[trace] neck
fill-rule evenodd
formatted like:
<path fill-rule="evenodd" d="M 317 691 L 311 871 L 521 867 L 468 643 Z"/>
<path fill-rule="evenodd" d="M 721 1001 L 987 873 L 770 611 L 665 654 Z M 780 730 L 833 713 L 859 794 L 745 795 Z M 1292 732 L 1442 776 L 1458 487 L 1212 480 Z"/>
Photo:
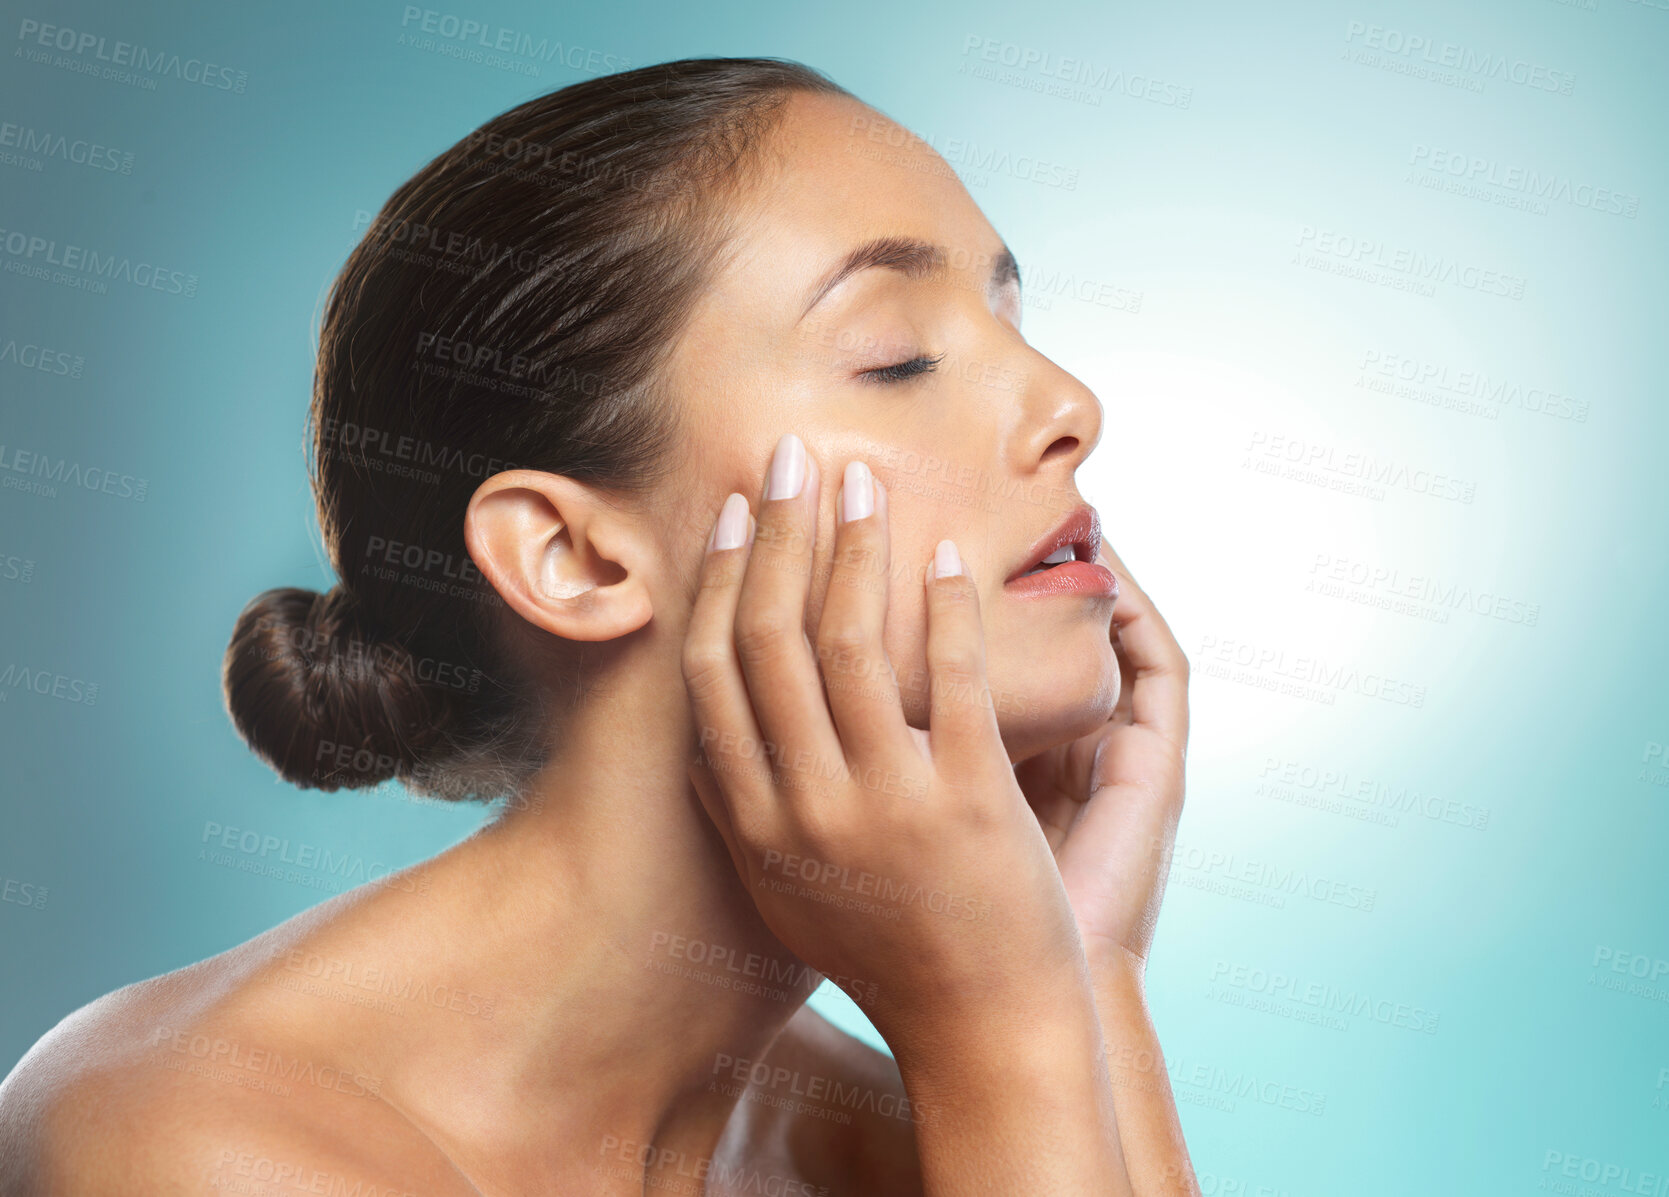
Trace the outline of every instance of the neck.
<path fill-rule="evenodd" d="M 528 1169 L 572 1172 L 578 1159 L 616 1179 L 626 1170 L 689 1169 L 712 1157 L 737 1098 L 721 1091 L 736 1061 L 759 1060 L 819 980 L 766 929 L 685 773 L 695 737 L 676 660 L 666 669 L 619 670 L 564 723 L 561 750 L 503 818 L 407 874 L 421 890 L 391 885 L 374 893 L 340 949 L 455 994 L 452 1002 L 407 1003 L 404 1018 L 357 1012 L 381 1057 L 366 1062 L 390 1098 L 470 1171 L 478 1149 L 487 1175 L 500 1175 L 506 1159 L 526 1160 Z"/>

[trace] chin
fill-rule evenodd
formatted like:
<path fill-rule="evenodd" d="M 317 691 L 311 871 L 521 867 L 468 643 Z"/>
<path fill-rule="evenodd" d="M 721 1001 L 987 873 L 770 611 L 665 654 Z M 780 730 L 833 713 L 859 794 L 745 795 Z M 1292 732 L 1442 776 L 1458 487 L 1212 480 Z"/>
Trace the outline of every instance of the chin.
<path fill-rule="evenodd" d="M 1099 650 L 1086 651 L 1073 645 L 1058 645 L 1054 651 L 1011 663 L 1009 668 L 989 670 L 989 680 L 1001 734 L 1011 760 L 1016 762 L 1097 731 L 1111 717 L 1120 694 L 1121 674 L 1111 641 L 1101 640 Z"/>

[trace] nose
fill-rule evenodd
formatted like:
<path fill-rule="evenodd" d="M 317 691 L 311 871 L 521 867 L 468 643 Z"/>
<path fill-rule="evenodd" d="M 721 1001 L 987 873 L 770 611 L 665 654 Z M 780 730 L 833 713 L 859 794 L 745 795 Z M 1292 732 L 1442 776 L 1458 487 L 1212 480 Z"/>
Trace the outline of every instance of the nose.
<path fill-rule="evenodd" d="M 1013 429 L 1012 448 L 1015 468 L 1025 473 L 1057 471 L 1069 478 L 1099 443 L 1103 424 L 1103 408 L 1094 393 L 1078 379 L 1035 351 L 1027 368 L 1028 381 L 1023 390 L 1020 418 Z"/>

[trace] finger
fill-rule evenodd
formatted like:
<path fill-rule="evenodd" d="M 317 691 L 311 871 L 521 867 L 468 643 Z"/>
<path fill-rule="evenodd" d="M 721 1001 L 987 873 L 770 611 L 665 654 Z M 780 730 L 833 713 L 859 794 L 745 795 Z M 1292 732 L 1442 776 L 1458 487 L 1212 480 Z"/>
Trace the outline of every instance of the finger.
<path fill-rule="evenodd" d="M 926 571 L 928 625 L 926 650 L 930 691 L 929 746 L 935 765 L 987 762 L 1001 742 L 985 676 L 985 651 L 977 589 L 952 541 L 941 540 Z"/>
<path fill-rule="evenodd" d="M 1189 662 L 1170 628 L 1151 600 L 1132 577 L 1104 538 L 1101 547 L 1105 562 L 1119 577 L 1120 593 L 1114 607 L 1111 633 L 1126 672 L 1132 722 L 1150 728 L 1182 750 L 1186 747 L 1189 724 L 1187 694 Z"/>
<path fill-rule="evenodd" d="M 734 492 L 727 497 L 710 536 L 682 650 L 682 668 L 697 733 L 696 749 L 712 766 L 732 807 L 768 807 L 774 791 L 764 747 L 734 647 L 733 632 L 736 606 L 751 547 L 753 522 L 745 497 Z"/>
<path fill-rule="evenodd" d="M 761 504 L 757 531 L 738 598 L 734 624 L 734 643 L 752 708 L 778 768 L 779 781 L 788 786 L 801 779 L 783 776 L 788 764 L 824 771 L 844 760 L 819 676 L 815 654 L 805 628 L 819 506 L 819 475 L 817 464 L 798 437 L 789 433 L 781 439 L 774 454 Z"/>
<path fill-rule="evenodd" d="M 745 883 L 750 882 L 749 863 L 741 849 L 733 823 L 733 817 L 722 788 L 709 764 L 699 754 L 689 763 L 688 772 L 689 778 L 710 820 L 720 835 L 738 873 Z"/>
<path fill-rule="evenodd" d="M 913 746 L 907 733 L 897 683 L 884 646 L 884 626 L 888 600 L 890 549 L 886 495 L 864 462 L 855 459 L 846 465 L 837 504 L 837 527 L 833 565 L 817 632 L 817 653 L 832 719 L 848 764 L 877 760 Z"/>

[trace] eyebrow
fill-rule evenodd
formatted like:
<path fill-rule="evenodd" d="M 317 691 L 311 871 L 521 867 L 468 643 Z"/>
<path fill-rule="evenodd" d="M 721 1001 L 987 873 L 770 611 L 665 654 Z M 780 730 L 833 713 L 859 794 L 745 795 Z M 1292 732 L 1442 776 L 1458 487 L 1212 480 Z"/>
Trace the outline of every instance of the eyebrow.
<path fill-rule="evenodd" d="M 873 239 L 856 247 L 820 280 L 811 291 L 801 316 L 802 321 L 834 288 L 851 275 L 875 267 L 897 270 L 913 280 L 941 275 L 947 270 L 944 250 L 925 242 L 904 236 L 888 236 Z M 1005 244 L 992 260 L 987 292 L 993 293 L 1009 282 L 1020 285 L 1020 271 L 1014 256 Z"/>

